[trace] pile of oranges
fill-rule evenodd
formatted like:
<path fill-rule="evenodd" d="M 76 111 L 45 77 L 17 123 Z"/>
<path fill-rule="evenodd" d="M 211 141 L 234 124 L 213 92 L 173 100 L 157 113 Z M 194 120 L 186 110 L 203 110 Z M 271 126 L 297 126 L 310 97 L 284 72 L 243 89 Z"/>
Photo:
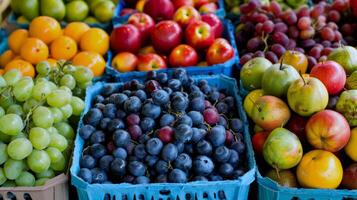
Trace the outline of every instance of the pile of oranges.
<path fill-rule="evenodd" d="M 0 74 L 15 68 L 20 70 L 24 76 L 35 77 L 35 70 L 34 66 L 41 61 L 48 61 L 51 66 L 55 66 L 58 59 L 72 61 L 73 64 L 77 66 L 84 66 L 92 70 L 93 74 L 97 77 L 103 75 L 106 63 L 103 57 L 109 48 L 109 37 L 107 33 L 101 29 L 97 28 L 90 28 L 87 24 L 80 22 L 73 22 L 68 24 L 63 30 L 58 22 L 53 18 L 45 16 L 41 16 L 32 20 L 29 26 L 29 30 L 23 29 L 18 29 L 9 35 L 8 42 L 9 50 L 5 51 L 0 57 Z"/>

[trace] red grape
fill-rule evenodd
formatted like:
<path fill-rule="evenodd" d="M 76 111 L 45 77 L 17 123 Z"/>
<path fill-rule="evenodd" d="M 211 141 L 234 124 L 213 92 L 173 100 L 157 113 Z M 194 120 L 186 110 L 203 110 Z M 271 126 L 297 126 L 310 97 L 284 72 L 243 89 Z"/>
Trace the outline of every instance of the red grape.
<path fill-rule="evenodd" d="M 321 48 L 321 50 L 325 47 L 321 44 L 318 43 L 313 46 L 316 47 Z"/>
<path fill-rule="evenodd" d="M 282 16 L 283 20 L 289 25 L 294 25 L 297 21 L 297 17 L 295 13 L 296 12 L 291 11 L 293 10 L 287 10 L 289 11 L 285 11 Z"/>
<path fill-rule="evenodd" d="M 284 46 L 288 45 L 289 41 L 288 35 L 287 37 L 286 34 L 285 34 L 281 32 L 275 32 L 272 37 L 273 41 L 280 44 Z"/>
<path fill-rule="evenodd" d="M 253 56 L 254 57 L 265 57 L 264 52 L 260 51 L 256 51 Z"/>
<path fill-rule="evenodd" d="M 324 46 L 322 47 L 330 47 L 331 46 L 331 42 L 326 40 L 320 43 Z"/>
<path fill-rule="evenodd" d="M 341 30 L 344 35 L 349 36 L 353 35 L 353 31 L 354 32 L 352 28 L 352 25 L 350 24 L 344 24 L 343 26 L 342 24 Z"/>
<path fill-rule="evenodd" d="M 296 48 L 295 49 L 295 50 L 304 54 L 305 52 L 306 51 L 302 48 L 298 47 Z"/>
<path fill-rule="evenodd" d="M 332 45 L 332 48 L 337 48 L 341 46 L 340 43 L 336 42 L 335 41 Z"/>
<path fill-rule="evenodd" d="M 317 59 L 319 58 L 321 54 L 322 48 L 318 47 L 313 47 L 309 52 L 309 54 L 308 55 L 313 57 Z"/>
<path fill-rule="evenodd" d="M 256 33 L 260 35 L 263 31 L 263 23 L 257 23 L 255 27 L 255 29 Z"/>
<path fill-rule="evenodd" d="M 299 19 L 298 22 L 298 28 L 301 30 L 305 30 L 311 27 L 311 18 L 307 17 L 303 17 Z"/>
<path fill-rule="evenodd" d="M 253 21 L 257 23 L 259 23 L 257 22 L 264 23 L 267 19 L 268 21 L 268 17 L 264 14 L 258 14 L 254 13 L 252 16 Z M 257 15 L 254 15 L 255 14 Z"/>
<path fill-rule="evenodd" d="M 322 38 L 322 39 L 330 41 L 332 41 L 335 39 L 335 35 L 334 31 L 331 28 L 327 27 L 323 27 L 325 28 L 321 29 L 320 34 Z"/>
<path fill-rule="evenodd" d="M 312 68 L 312 67 L 316 65 L 317 64 L 317 60 L 315 58 L 311 56 L 307 56 L 308 62 L 308 66 L 309 72 Z"/>
<path fill-rule="evenodd" d="M 263 42 L 260 37 L 255 37 L 253 38 L 252 38 L 248 41 L 247 45 L 247 49 L 250 51 L 255 51 L 259 49 L 259 48 L 263 43 Z"/>
<path fill-rule="evenodd" d="M 240 12 L 243 14 L 247 14 L 253 11 L 255 9 L 253 8 L 247 4 L 242 4 L 240 7 Z"/>
<path fill-rule="evenodd" d="M 297 27 L 295 26 L 290 26 L 288 30 L 288 35 L 290 38 L 294 38 L 295 39 L 299 37 L 299 31 Z"/>
<path fill-rule="evenodd" d="M 304 40 L 300 41 L 300 46 L 307 49 L 311 48 L 316 44 L 315 40 L 311 39 L 306 39 L 308 40 Z"/>
<path fill-rule="evenodd" d="M 347 0 L 334 0 L 331 6 L 331 8 L 336 10 L 340 12 L 343 12 L 347 10 L 348 8 L 348 4 Z"/>
<path fill-rule="evenodd" d="M 311 27 L 307 28 L 309 29 L 303 30 L 300 32 L 300 38 L 303 39 L 307 39 L 312 38 L 315 34 L 315 30 Z"/>
<path fill-rule="evenodd" d="M 252 57 L 252 56 L 248 54 L 246 54 L 240 58 L 240 64 L 243 65 L 248 61 L 253 58 Z"/>
<path fill-rule="evenodd" d="M 332 22 L 328 22 L 327 25 L 329 27 L 333 30 L 338 30 L 338 27 L 336 23 Z"/>
<path fill-rule="evenodd" d="M 268 33 L 269 33 L 273 32 L 274 28 L 274 23 L 272 21 L 268 20 L 269 21 L 265 21 L 262 26 L 262 28 L 263 32 Z"/>
<path fill-rule="evenodd" d="M 286 33 L 288 30 L 288 28 L 286 24 L 282 22 L 279 22 L 275 24 L 274 27 L 274 32 L 281 32 Z"/>
<path fill-rule="evenodd" d="M 342 39 L 342 35 L 339 31 L 336 31 L 334 32 L 335 36 L 334 41 L 337 42 L 341 41 Z"/>
<path fill-rule="evenodd" d="M 291 50 L 295 49 L 296 45 L 296 44 L 295 40 L 291 39 L 289 39 L 289 42 L 287 46 L 286 45 L 286 49 Z"/>
<path fill-rule="evenodd" d="M 341 17 L 340 13 L 339 12 L 335 10 L 330 10 L 332 11 L 329 11 L 328 15 L 328 19 L 331 21 L 336 23 L 340 21 Z"/>
<path fill-rule="evenodd" d="M 280 15 L 282 11 L 281 6 L 280 8 L 280 4 L 275 1 L 271 1 L 270 4 L 270 11 L 276 16 L 280 16 Z"/>
<path fill-rule="evenodd" d="M 271 51 L 275 53 L 278 57 L 281 57 L 284 53 L 286 50 L 282 45 L 278 44 L 273 44 L 271 47 Z"/>
<path fill-rule="evenodd" d="M 270 61 L 273 63 L 277 63 L 279 60 L 276 54 L 271 51 L 269 51 L 265 53 L 265 57 Z"/>
<path fill-rule="evenodd" d="M 310 15 L 310 11 L 308 7 L 306 6 L 302 6 L 304 7 L 300 7 L 300 8 L 297 12 L 297 17 L 300 18 L 305 17 L 309 17 Z"/>
<path fill-rule="evenodd" d="M 324 7 L 321 5 L 317 5 L 315 6 L 314 6 L 310 13 L 310 17 L 317 19 L 319 17 L 317 16 L 323 15 L 324 11 Z"/>
<path fill-rule="evenodd" d="M 321 56 L 327 56 L 332 52 L 333 48 L 329 47 L 324 48 L 321 52 Z"/>

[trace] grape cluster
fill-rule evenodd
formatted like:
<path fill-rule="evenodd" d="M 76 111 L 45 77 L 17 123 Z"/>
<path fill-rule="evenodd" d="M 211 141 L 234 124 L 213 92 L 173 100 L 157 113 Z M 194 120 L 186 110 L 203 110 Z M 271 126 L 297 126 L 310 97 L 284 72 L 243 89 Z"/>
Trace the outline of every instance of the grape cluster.
<path fill-rule="evenodd" d="M 290 10 L 283 11 L 278 3 L 273 1 L 268 5 L 261 5 L 259 1 L 255 0 L 250 1 L 240 7 L 242 14 L 240 18 L 241 23 L 237 28 L 236 34 L 238 47 L 241 54 L 241 65 L 254 57 L 265 57 L 272 62 L 276 63 L 286 50 L 295 50 L 307 54 L 310 67 L 314 66 L 320 58 L 328 55 L 333 49 L 347 44 L 352 45 L 356 45 L 356 38 L 352 38 L 356 32 L 357 24 L 354 18 L 349 15 L 348 0 L 335 0 L 332 4 L 328 4 L 324 1 L 318 3 L 311 8 L 305 6 L 301 7 L 296 11 Z"/>
<path fill-rule="evenodd" d="M 83 117 L 84 126 L 80 128 L 79 134 L 85 141 L 85 148 L 80 160 L 80 170 L 78 176 L 88 183 L 130 183 L 135 184 L 172 182 L 177 183 L 184 183 L 190 181 L 214 181 L 237 178 L 245 173 L 245 147 L 242 134 L 242 121 L 236 117 L 236 107 L 234 98 L 216 88 L 209 85 L 207 81 L 201 80 L 196 86 L 184 69 L 177 69 L 171 79 L 164 73 L 149 72 L 148 80 L 143 84 L 135 80 L 125 83 L 123 87 L 117 88 L 109 84 L 104 86 L 101 93 L 93 99 L 93 106 Z"/>
<path fill-rule="evenodd" d="M 49 63 L 45 62 L 41 62 L 36 65 L 36 70 L 38 74 L 34 80 L 30 77 L 23 76 L 19 70 L 15 69 L 9 71 L 0 77 L 0 185 L 3 187 L 26 186 L 39 186 L 44 184 L 47 180 L 64 171 L 68 164 L 70 154 L 71 156 L 72 145 L 75 134 L 70 122 L 74 124 L 78 123 L 78 118 L 84 108 L 84 103 L 82 99 L 75 95 L 75 92 L 80 95 L 91 82 L 93 77 L 91 70 L 83 67 L 76 67 L 64 62 L 59 62 L 57 67 L 50 67 Z"/>

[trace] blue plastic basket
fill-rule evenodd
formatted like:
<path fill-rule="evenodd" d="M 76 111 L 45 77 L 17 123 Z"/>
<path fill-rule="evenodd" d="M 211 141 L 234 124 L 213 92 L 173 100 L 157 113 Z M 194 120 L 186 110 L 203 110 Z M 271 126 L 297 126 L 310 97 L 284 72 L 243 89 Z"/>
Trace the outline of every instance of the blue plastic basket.
<path fill-rule="evenodd" d="M 6 30 L 1 28 L 0 31 L 0 55 L 5 52 L 8 48 L 7 34 Z"/>
<path fill-rule="evenodd" d="M 234 70 L 238 70 L 239 56 L 235 41 L 234 28 L 230 21 L 226 20 L 223 20 L 224 27 L 223 36 L 225 38 L 229 41 L 232 46 L 234 50 L 234 57 L 224 63 L 205 67 L 194 66 L 190 67 L 184 67 L 189 75 L 204 75 L 223 74 L 229 76 L 233 75 Z M 147 72 L 143 72 L 137 71 L 122 73 L 119 72 L 115 69 L 111 67 L 111 60 L 108 60 L 106 68 L 106 72 L 108 77 L 112 77 L 115 81 L 119 81 L 124 82 L 134 79 L 145 79 Z M 157 72 L 163 72 L 172 73 L 176 68 L 168 68 L 161 70 L 157 70 Z"/>
<path fill-rule="evenodd" d="M 181 200 L 187 199 L 187 195 L 191 196 L 188 199 L 219 199 L 224 191 L 225 198 L 230 200 L 237 199 L 243 200 L 248 198 L 248 194 L 250 185 L 254 180 L 254 176 L 256 169 L 250 136 L 248 130 L 248 126 L 244 126 L 244 140 L 246 145 L 247 151 L 246 155 L 249 169 L 243 176 L 236 180 L 208 182 L 201 181 L 182 184 L 175 183 L 173 184 L 145 184 L 141 185 L 123 184 L 89 184 L 85 182 L 77 176 L 80 169 L 79 162 L 84 146 L 84 142 L 82 138 L 77 135 L 75 142 L 74 154 L 72 165 L 70 170 L 71 174 L 72 184 L 76 187 L 78 194 L 79 200 L 101 200 L 105 197 L 118 200 L 124 199 L 129 200 L 139 199 L 156 200 L 162 199 Z M 198 76 L 194 77 L 194 81 L 207 80 L 210 85 L 213 85 L 220 89 L 227 89 L 228 92 L 235 97 L 241 119 L 246 122 L 246 117 L 242 107 L 241 98 L 238 94 L 238 88 L 235 80 L 226 76 L 220 75 L 212 76 Z M 83 126 L 82 117 L 90 109 L 93 98 L 100 93 L 104 85 L 109 83 L 98 82 L 87 90 L 85 102 L 85 109 L 81 117 L 79 124 L 79 128 Z M 111 83 L 118 87 L 123 86 L 123 83 Z"/>

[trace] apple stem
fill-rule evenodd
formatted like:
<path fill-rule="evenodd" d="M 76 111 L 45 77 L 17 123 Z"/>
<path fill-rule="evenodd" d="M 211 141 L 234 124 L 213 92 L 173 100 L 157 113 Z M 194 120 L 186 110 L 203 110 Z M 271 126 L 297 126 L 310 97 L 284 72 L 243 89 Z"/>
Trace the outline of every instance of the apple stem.
<path fill-rule="evenodd" d="M 283 66 L 284 54 L 281 58 L 280 65 L 279 69 L 282 70 L 283 70 L 282 67 Z"/>
<path fill-rule="evenodd" d="M 303 81 L 304 85 L 306 85 L 306 82 L 301 73 L 299 73 L 300 76 Z"/>

